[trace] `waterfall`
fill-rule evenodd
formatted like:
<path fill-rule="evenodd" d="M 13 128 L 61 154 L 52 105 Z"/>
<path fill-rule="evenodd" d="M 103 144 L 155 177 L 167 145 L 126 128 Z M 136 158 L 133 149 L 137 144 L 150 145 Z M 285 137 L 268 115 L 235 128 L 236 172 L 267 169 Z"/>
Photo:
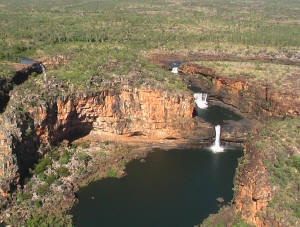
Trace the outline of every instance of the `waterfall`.
<path fill-rule="evenodd" d="M 205 93 L 195 93 L 194 96 L 197 106 L 201 109 L 206 109 L 208 107 L 207 98 L 207 94 Z"/>
<path fill-rule="evenodd" d="M 45 73 L 46 73 L 46 70 L 43 64 L 41 62 L 40 66 L 41 64 L 42 72 Z"/>
<path fill-rule="evenodd" d="M 173 67 L 171 72 L 175 74 L 179 73 L 178 72 L 178 67 Z"/>
<path fill-rule="evenodd" d="M 40 62 L 41 69 L 42 67 L 42 72 L 44 76 L 44 81 L 47 82 L 47 77 L 46 70 L 45 66 L 41 63 Z"/>
<path fill-rule="evenodd" d="M 220 147 L 220 139 L 221 129 L 220 125 L 216 125 L 218 126 L 215 126 L 215 130 L 216 134 L 214 145 L 209 148 L 215 153 L 222 152 L 224 151 L 224 149 L 221 145 Z"/>

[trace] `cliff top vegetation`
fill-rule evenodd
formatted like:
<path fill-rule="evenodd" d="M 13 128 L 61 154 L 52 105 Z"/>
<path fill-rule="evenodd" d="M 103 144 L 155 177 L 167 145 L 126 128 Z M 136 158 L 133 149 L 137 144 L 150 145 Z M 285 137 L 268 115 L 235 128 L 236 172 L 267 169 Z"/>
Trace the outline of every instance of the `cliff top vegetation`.
<path fill-rule="evenodd" d="M 300 129 L 300 117 L 293 119 L 286 119 L 283 121 L 273 121 L 265 128 L 261 132 L 258 136 L 253 137 L 257 149 L 265 153 L 265 157 L 268 157 L 264 163 L 268 171 L 268 179 L 272 182 L 274 193 L 272 200 L 267 207 L 265 211 L 262 215 L 274 216 L 275 220 L 287 226 L 296 226 L 299 224 L 300 214 L 300 167 L 300 141 L 299 137 Z"/>
<path fill-rule="evenodd" d="M 300 75 L 300 67 L 296 65 L 289 65 L 272 63 L 256 61 L 219 61 L 196 61 L 195 63 L 212 69 L 216 75 L 222 75 L 222 76 L 234 78 L 240 75 L 246 78 L 248 82 L 257 82 L 262 84 L 266 84 L 271 87 L 278 88 L 291 91 L 292 89 L 295 93 L 298 93 L 300 79 L 298 75 Z"/>
<path fill-rule="evenodd" d="M 186 1 L 172 0 L 139 1 L 135 0 L 100 0 L 96 1 L 82 0 L 70 0 L 66 1 L 50 0 L 30 0 L 26 1 L 16 0 L 0 2 L 0 60 L 3 66 L 5 61 L 16 62 L 23 57 L 47 62 L 54 56 L 61 56 L 69 61 L 64 61 L 48 66 L 48 77 L 53 78 L 57 81 L 67 81 L 84 89 L 90 79 L 102 81 L 104 79 L 113 80 L 119 76 L 127 77 L 138 86 L 149 80 L 155 81 L 171 91 L 181 90 L 185 87 L 179 79 L 151 64 L 147 57 L 154 51 L 162 51 L 171 53 L 184 52 L 229 53 L 247 55 L 258 55 L 256 54 L 283 56 L 288 58 L 299 59 L 300 33 L 300 3 L 296 0 L 263 1 L 219 0 Z"/>

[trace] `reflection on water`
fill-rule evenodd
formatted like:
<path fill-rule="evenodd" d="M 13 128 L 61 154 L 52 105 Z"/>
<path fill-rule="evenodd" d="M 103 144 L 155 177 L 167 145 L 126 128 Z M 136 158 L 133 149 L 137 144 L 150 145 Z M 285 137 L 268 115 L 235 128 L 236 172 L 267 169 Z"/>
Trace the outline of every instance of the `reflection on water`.
<path fill-rule="evenodd" d="M 21 58 L 20 60 L 21 64 L 32 64 L 35 62 L 33 60 L 24 58 Z"/>
<path fill-rule="evenodd" d="M 128 175 L 120 179 L 116 179 L 110 178 L 95 182 L 79 191 L 79 204 L 72 209 L 76 226 L 100 226 L 117 227 L 121 226 L 140 227 L 193 226 L 199 223 L 211 213 L 217 211 L 217 197 L 223 197 L 226 202 L 231 201 L 233 194 L 232 188 L 234 172 L 237 165 L 237 158 L 242 155 L 241 149 L 236 149 L 228 150 L 223 153 L 214 154 L 208 150 L 204 149 L 179 149 L 167 151 L 155 151 L 148 156 L 145 163 L 135 160 L 129 163 L 126 170 Z"/>

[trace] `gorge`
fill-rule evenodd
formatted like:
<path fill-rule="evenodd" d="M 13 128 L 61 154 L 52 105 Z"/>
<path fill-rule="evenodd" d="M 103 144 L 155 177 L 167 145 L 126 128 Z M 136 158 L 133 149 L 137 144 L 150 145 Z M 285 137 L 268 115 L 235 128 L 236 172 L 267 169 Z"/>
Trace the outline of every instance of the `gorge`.
<path fill-rule="evenodd" d="M 1 152 L 1 201 L 9 206 L 9 198 L 23 183 L 30 170 L 39 158 L 47 155 L 52 146 L 66 140 L 71 144 L 79 138 L 87 136 L 104 143 L 112 143 L 119 140 L 131 147 L 129 151 L 138 147 L 148 151 L 158 148 L 170 149 L 174 148 L 207 146 L 212 143 L 215 137 L 214 125 L 223 124 L 221 138 L 223 143 L 240 144 L 245 141 L 249 130 L 253 128 L 257 122 L 249 119 L 259 119 L 274 115 L 279 116 L 289 115 L 296 116 L 299 111 L 299 105 L 289 106 L 290 109 L 286 111 L 286 103 L 293 98 L 287 98 L 285 103 L 281 105 L 277 100 L 272 90 L 262 94 L 258 93 L 252 93 L 251 86 L 236 81 L 232 84 L 223 78 L 216 79 L 208 74 L 204 73 L 194 65 L 185 64 L 180 67 L 182 71 L 186 72 L 184 80 L 191 84 L 193 89 L 209 92 L 210 104 L 206 110 L 197 109 L 194 100 L 193 95 L 187 92 L 182 94 L 173 94 L 165 91 L 148 88 L 133 88 L 123 83 L 118 90 L 107 88 L 97 92 L 55 97 L 51 100 L 36 106 L 26 103 L 26 113 L 17 109 L 20 98 L 15 90 L 11 91 L 10 103 L 6 110 L 1 116 L 1 131 L 0 136 Z M 234 206 L 242 213 L 242 217 L 250 223 L 260 226 L 265 225 L 257 214 L 268 202 L 271 190 L 255 201 L 255 208 L 251 210 L 251 217 L 246 213 L 241 201 L 246 200 L 250 195 L 241 191 L 235 191 Z M 75 191 L 79 181 L 67 185 L 64 193 Z M 117 163 L 124 158 L 128 161 L 139 156 L 136 151 L 135 157 L 128 157 L 123 153 L 117 159 Z M 246 118 L 222 108 L 220 105 L 233 109 L 237 112 L 241 111 Z M 223 113 L 225 118 L 211 118 L 211 113 Z M 267 110 L 262 100 L 270 100 L 270 106 Z M 70 200 L 68 210 L 74 203 L 74 193 Z M 240 190 L 248 186 L 250 181 L 243 183 Z M 247 90 L 251 96 L 245 97 L 243 90 Z M 246 110 L 246 103 L 251 103 Z M 257 99 L 250 98 L 253 94 Z M 230 195 L 225 201 L 231 200 Z M 45 205 L 47 204 L 46 200 L 42 200 Z M 216 212 L 215 208 L 209 212 Z M 255 92 L 260 89 L 256 87 Z"/>

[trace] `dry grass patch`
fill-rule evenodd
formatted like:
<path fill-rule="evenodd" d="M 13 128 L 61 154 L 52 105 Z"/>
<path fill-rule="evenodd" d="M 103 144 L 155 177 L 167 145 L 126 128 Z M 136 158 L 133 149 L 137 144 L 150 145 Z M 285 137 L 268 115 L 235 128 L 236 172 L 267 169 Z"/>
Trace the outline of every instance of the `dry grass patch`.
<path fill-rule="evenodd" d="M 214 69 L 216 75 L 221 75 L 231 77 L 235 77 L 238 75 L 243 75 L 248 77 L 250 81 L 257 81 L 272 84 L 272 86 L 279 88 L 283 87 L 290 86 L 294 87 L 296 81 L 300 81 L 300 67 L 298 66 L 267 63 L 257 62 L 242 62 L 220 61 L 199 61 L 195 63 Z"/>

